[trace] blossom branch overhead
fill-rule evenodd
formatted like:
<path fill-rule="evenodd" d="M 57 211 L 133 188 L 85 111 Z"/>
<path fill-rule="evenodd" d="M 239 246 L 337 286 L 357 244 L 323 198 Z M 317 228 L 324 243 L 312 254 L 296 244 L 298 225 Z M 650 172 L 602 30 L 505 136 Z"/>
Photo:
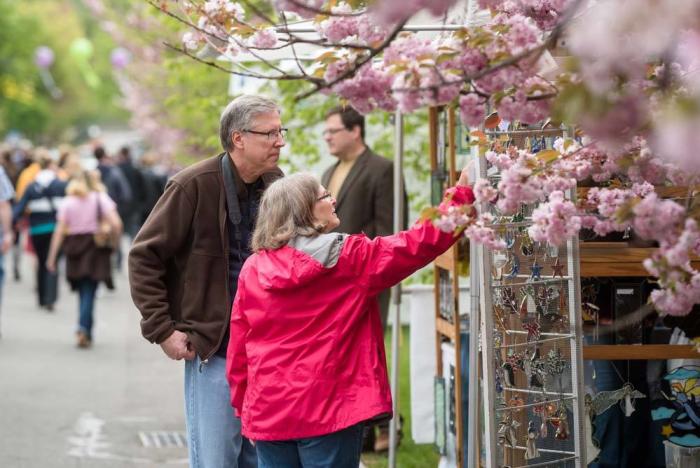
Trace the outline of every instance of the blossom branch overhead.
<path fill-rule="evenodd" d="M 692 190 L 687 203 L 661 199 L 657 187 L 696 184 L 700 173 L 700 158 L 695 157 L 700 141 L 700 86 L 696 73 L 700 66 L 700 1 L 691 0 L 476 0 L 479 7 L 488 11 L 486 23 L 453 25 L 433 36 L 403 30 L 407 21 L 422 9 L 443 18 L 456 0 L 398 0 L 372 1 L 277 0 L 270 8 L 225 0 L 177 2 L 185 7 L 181 16 L 168 9 L 169 2 L 149 0 L 156 7 L 179 17 L 188 28 L 181 51 L 202 62 L 199 51 L 207 45 L 234 60 L 243 52 L 259 59 L 255 70 L 209 64 L 227 72 L 266 79 L 294 79 L 308 84 L 298 95 L 299 100 L 317 93 L 333 93 L 362 113 L 380 110 L 411 112 L 423 107 L 445 105 L 457 108 L 464 126 L 483 127 L 486 116 L 495 111 L 502 120 L 533 125 L 549 117 L 586 135 L 588 144 L 562 139 L 553 152 L 538 156 L 522 149 L 484 146 L 487 161 L 502 173 L 498 182 L 480 180 L 474 189 L 479 200 L 503 216 L 524 203 L 534 204 L 530 236 L 538 241 L 558 244 L 588 228 L 599 235 L 633 229 L 639 236 L 659 246 L 657 252 L 644 264 L 661 285 L 651 298 L 659 311 L 682 316 L 700 301 L 700 274 L 688 260 L 700 254 L 699 227 L 700 201 Z M 465 226 L 466 235 L 495 249 L 503 244 L 493 226 L 493 213 L 481 213 Z M 268 52 L 290 50 L 299 72 L 281 71 L 267 56 Z M 579 184 L 596 185 L 582 201 L 569 200 L 563 195 Z M 290 14 L 306 20 L 315 37 L 302 33 Z M 312 61 L 300 51 L 306 46 L 318 50 Z M 447 218 L 441 221 L 446 225 L 465 221 Z"/>

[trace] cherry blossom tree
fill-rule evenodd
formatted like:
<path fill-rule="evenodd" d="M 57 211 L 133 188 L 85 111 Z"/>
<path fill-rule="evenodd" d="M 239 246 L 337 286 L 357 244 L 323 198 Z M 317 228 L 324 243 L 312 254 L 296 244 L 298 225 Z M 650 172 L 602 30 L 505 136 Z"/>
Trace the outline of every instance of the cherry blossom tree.
<path fill-rule="evenodd" d="M 192 58 L 231 73 L 268 79 L 300 81 L 299 100 L 317 93 L 334 93 L 362 113 L 378 110 L 411 112 L 427 106 L 455 106 L 465 126 L 483 128 L 487 114 L 495 111 L 502 120 L 534 124 L 547 118 L 575 129 L 583 138 L 558 139 L 554 150 L 534 153 L 488 141 L 481 129 L 472 133 L 489 163 L 499 168 L 502 175 L 496 184 L 482 179 L 475 184 L 480 213 L 433 210 L 432 214 L 445 229 L 463 226 L 470 239 L 498 249 L 504 245 L 492 228 L 494 214 L 512 215 L 522 203 L 535 204 L 529 235 L 536 241 L 560 244 L 586 228 L 600 235 L 633 229 L 638 236 L 659 246 L 644 265 L 661 287 L 652 293 L 652 302 L 661 313 L 685 316 L 700 299 L 700 272 L 691 266 L 690 258 L 700 255 L 700 204 L 693 188 L 698 182 L 700 137 L 700 0 L 476 0 L 473 6 L 488 12 L 486 22 L 444 26 L 445 31 L 429 38 L 405 29 L 409 19 L 424 9 L 440 17 L 457 3 L 453 0 L 395 0 L 373 1 L 278 0 L 271 5 L 244 0 L 164 1 L 146 0 L 163 12 L 180 21 L 187 29 L 180 44 L 170 45 Z M 315 45 L 320 51 L 312 64 L 299 60 L 291 72 L 266 58 L 269 50 Z M 257 58 L 257 66 L 225 65 L 202 57 L 203 48 L 232 58 L 243 52 Z M 687 196 L 680 200 L 662 199 L 657 189 L 664 186 L 689 186 Z M 318 36 L 312 38 L 295 32 L 289 25 L 301 18 L 310 19 Z M 563 195 L 578 184 L 594 185 L 581 200 L 569 200 Z M 552 54 L 559 57 L 557 70 L 546 70 L 546 58 Z"/>

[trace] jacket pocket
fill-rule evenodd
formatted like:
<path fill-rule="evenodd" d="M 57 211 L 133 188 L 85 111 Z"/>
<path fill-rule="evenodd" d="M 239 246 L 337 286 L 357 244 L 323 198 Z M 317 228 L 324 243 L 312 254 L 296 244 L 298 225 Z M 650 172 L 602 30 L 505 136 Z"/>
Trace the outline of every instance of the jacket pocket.
<path fill-rule="evenodd" d="M 193 325 L 199 323 L 218 329 L 225 324 L 227 314 L 225 309 L 228 302 L 226 284 L 226 266 L 222 255 L 216 256 L 192 252 L 189 257 L 184 276 L 182 299 L 182 321 Z M 219 337 L 207 336 L 208 339 L 215 340 Z"/>

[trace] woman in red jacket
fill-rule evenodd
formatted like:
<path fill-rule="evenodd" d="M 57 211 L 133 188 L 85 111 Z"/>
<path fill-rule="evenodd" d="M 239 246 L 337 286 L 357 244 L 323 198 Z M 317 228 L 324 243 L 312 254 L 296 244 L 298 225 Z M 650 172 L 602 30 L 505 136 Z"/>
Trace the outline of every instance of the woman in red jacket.
<path fill-rule="evenodd" d="M 365 236 L 330 233 L 339 223 L 333 198 L 311 174 L 297 174 L 278 180 L 267 189 L 260 203 L 258 220 L 252 239 L 253 255 L 246 261 L 240 274 L 238 291 L 232 309 L 226 373 L 231 387 L 232 404 L 242 421 L 242 434 L 256 442 L 260 467 L 358 467 L 364 423 L 392 417 L 392 403 L 387 374 L 383 335 L 376 295 L 381 291 L 396 284 L 433 260 L 455 242 L 459 236 L 439 230 L 430 220 L 419 221 L 410 230 L 371 240 Z M 443 207 L 469 205 L 474 201 L 465 168 L 456 187 L 448 191 Z"/>

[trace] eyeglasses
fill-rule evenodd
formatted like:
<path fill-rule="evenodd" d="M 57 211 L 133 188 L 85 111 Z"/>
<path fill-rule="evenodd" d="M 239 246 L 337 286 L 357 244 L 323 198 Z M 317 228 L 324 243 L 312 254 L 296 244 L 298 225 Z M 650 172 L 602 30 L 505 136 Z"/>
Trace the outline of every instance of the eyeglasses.
<path fill-rule="evenodd" d="M 332 194 L 329 192 L 325 192 L 323 195 L 317 198 L 317 201 L 321 201 L 325 199 L 329 199 L 332 198 Z"/>
<path fill-rule="evenodd" d="M 346 130 L 348 130 L 344 127 L 339 127 L 341 128 L 331 128 L 323 130 L 322 135 L 325 136 L 329 135 L 333 135 L 341 131 Z"/>
<path fill-rule="evenodd" d="M 277 141 L 281 137 L 282 139 L 286 139 L 288 131 L 286 127 L 265 132 L 258 131 L 246 129 L 240 131 L 259 135 L 263 135 L 267 136 L 267 141 Z"/>

